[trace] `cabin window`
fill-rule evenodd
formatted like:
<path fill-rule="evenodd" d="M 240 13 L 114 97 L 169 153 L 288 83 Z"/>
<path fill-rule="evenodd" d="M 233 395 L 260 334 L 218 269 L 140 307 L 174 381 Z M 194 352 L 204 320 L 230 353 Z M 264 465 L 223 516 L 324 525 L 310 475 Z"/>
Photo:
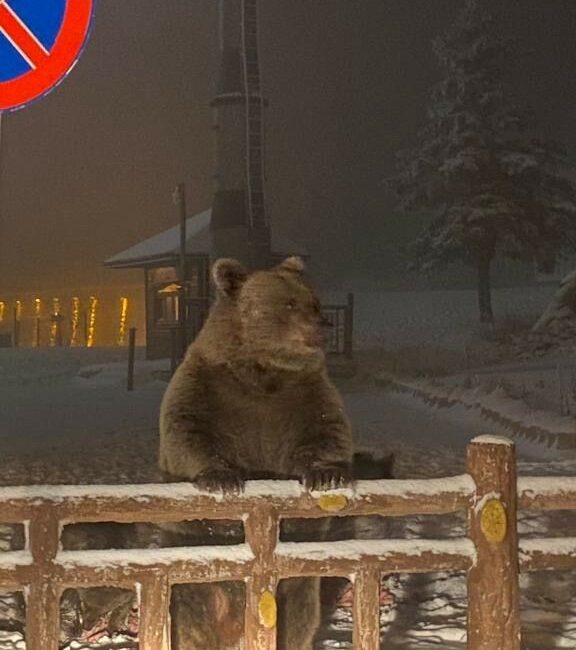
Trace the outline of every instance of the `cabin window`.
<path fill-rule="evenodd" d="M 165 286 L 157 287 L 155 299 L 155 319 L 158 324 L 168 324 L 177 323 L 179 319 L 179 296 L 180 286 L 176 283 L 170 283 Z"/>

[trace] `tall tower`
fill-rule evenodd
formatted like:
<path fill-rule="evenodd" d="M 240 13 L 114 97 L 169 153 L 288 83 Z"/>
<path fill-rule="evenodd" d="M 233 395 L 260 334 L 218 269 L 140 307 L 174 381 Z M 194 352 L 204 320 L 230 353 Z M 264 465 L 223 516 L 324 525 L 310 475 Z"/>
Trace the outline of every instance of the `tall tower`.
<path fill-rule="evenodd" d="M 270 230 L 265 206 L 264 183 L 264 131 L 263 116 L 265 100 L 262 96 L 258 47 L 258 0 L 220 0 L 220 66 L 217 96 L 212 103 L 214 111 L 214 127 L 216 134 L 216 186 L 213 200 L 211 226 L 211 258 L 232 257 L 241 260 L 251 269 L 266 267 L 271 259 Z"/>

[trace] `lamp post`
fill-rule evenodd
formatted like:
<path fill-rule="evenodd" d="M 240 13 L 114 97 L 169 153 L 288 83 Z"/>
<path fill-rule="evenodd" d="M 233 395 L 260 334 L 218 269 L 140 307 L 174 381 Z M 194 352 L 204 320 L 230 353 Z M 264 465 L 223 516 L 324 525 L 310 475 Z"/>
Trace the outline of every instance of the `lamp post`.
<path fill-rule="evenodd" d="M 179 221 L 180 227 L 179 234 L 179 253 L 178 276 L 180 288 L 179 290 L 178 311 L 179 347 L 179 358 L 183 357 L 187 347 L 187 327 L 186 290 L 186 190 L 185 183 L 178 183 L 174 196 L 175 201 L 179 207 Z"/>

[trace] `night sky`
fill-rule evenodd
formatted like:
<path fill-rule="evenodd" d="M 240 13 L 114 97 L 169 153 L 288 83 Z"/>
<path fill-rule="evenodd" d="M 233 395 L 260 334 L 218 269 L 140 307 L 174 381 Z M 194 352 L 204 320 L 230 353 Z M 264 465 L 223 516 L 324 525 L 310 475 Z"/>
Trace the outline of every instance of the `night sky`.
<path fill-rule="evenodd" d="M 5 116 L 3 133 L 2 220 L 0 235 L 0 290 L 123 281 L 127 273 L 102 269 L 103 259 L 177 222 L 177 210 L 171 200 L 172 189 L 182 179 L 188 184 L 189 213 L 206 209 L 211 201 L 214 156 L 209 103 L 215 93 L 217 65 L 217 0 L 169 0 L 160 4 L 146 0 L 99 0 L 94 28 L 83 57 L 59 89 L 28 108 Z M 428 89 L 439 73 L 431 48 L 431 38 L 442 32 L 455 17 L 462 0 L 262 0 L 261 5 L 261 51 L 264 91 L 271 104 L 267 113 L 268 200 L 273 225 L 282 222 L 288 232 L 304 241 L 323 270 L 336 278 L 382 278 L 399 260 L 398 248 L 410 234 L 409 220 L 393 215 L 393 199 L 387 195 L 380 180 L 392 171 L 395 151 L 414 142 L 416 129 L 422 124 Z M 576 163 L 576 2 L 572 0 L 524 0 L 520 3 L 494 0 L 502 30 L 518 38 L 523 55 L 511 61 L 512 79 L 520 99 L 533 107 L 543 132 L 565 144 Z"/>

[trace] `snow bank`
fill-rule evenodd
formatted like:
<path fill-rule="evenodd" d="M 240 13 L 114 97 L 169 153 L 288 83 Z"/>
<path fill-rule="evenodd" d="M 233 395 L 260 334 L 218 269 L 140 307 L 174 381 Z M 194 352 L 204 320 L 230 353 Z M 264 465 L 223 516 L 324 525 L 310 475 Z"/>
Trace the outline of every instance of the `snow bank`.
<path fill-rule="evenodd" d="M 521 400 L 509 397 L 500 386 L 488 393 L 480 387 L 469 389 L 460 385 L 432 383 L 427 380 L 405 380 L 395 379 L 390 383 L 399 390 L 407 392 L 431 405 L 448 407 L 459 404 L 466 408 L 478 410 L 486 419 L 494 421 L 514 434 L 525 436 L 528 440 L 561 442 L 563 436 L 576 436 L 576 422 L 573 417 L 556 415 L 547 411 L 533 409 Z M 497 441 L 499 437 L 493 435 L 493 441 Z M 386 381 L 392 381 L 387 376 Z"/>

